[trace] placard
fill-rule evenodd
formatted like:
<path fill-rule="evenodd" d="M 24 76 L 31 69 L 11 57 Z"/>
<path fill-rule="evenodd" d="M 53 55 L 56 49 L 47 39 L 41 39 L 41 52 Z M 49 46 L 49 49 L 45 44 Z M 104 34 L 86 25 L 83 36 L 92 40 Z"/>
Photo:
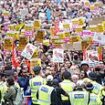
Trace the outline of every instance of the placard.
<path fill-rule="evenodd" d="M 21 54 L 21 56 L 22 56 L 28 59 L 29 61 L 31 59 L 33 55 L 36 48 L 35 46 L 29 43 L 28 43 L 25 48 Z"/>
<path fill-rule="evenodd" d="M 57 49 L 53 49 L 53 62 L 58 63 L 63 63 L 64 61 L 64 50 L 62 49 L 55 48 Z"/>

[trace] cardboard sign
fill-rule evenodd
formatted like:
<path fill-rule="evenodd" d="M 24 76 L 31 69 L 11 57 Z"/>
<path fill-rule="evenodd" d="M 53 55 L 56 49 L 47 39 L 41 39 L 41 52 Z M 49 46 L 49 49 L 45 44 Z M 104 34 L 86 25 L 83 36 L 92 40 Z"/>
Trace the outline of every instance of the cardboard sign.
<path fill-rule="evenodd" d="M 58 63 L 63 63 L 64 61 L 64 50 L 62 49 L 55 48 L 57 49 L 53 49 L 53 62 Z"/>
<path fill-rule="evenodd" d="M 12 51 L 10 50 L 12 50 L 13 40 L 12 38 L 5 38 L 4 41 L 4 49 Z"/>
<path fill-rule="evenodd" d="M 28 43 L 25 48 L 21 54 L 21 56 L 22 56 L 28 59 L 29 61 L 31 59 L 35 51 L 36 47 L 33 45 L 29 43 Z"/>

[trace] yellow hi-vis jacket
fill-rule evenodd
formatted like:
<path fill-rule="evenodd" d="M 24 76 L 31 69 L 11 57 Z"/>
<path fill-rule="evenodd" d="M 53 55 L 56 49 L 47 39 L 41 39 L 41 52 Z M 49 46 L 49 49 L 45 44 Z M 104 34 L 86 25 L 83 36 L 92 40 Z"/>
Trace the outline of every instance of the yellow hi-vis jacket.
<path fill-rule="evenodd" d="M 89 97 L 89 93 L 86 91 L 74 91 L 70 93 L 69 92 L 70 101 L 71 105 L 88 105 Z"/>
<path fill-rule="evenodd" d="M 29 81 L 29 82 L 31 90 L 31 96 L 33 105 L 34 104 L 38 104 L 38 101 L 36 96 L 37 94 L 37 90 L 38 90 L 40 86 L 44 84 L 44 79 L 40 76 L 36 76 Z"/>
<path fill-rule="evenodd" d="M 61 88 L 67 93 L 71 93 L 69 92 L 73 91 L 73 86 L 74 84 L 69 80 L 65 80 L 67 79 L 63 80 L 60 84 Z M 62 100 L 69 100 L 68 97 L 67 97 L 63 95 L 62 96 Z"/>
<path fill-rule="evenodd" d="M 39 104 L 42 105 L 50 105 L 51 103 L 51 94 L 54 89 L 54 88 L 47 85 L 42 85 L 39 89 Z"/>

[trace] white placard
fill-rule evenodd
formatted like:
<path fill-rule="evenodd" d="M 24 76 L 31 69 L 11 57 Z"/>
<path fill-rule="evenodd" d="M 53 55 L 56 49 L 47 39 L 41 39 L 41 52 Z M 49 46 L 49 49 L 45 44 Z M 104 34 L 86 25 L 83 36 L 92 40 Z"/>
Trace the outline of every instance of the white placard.
<path fill-rule="evenodd" d="M 53 62 L 59 63 L 63 63 L 64 61 L 64 50 L 63 49 L 55 48 L 57 49 L 53 49 Z"/>
<path fill-rule="evenodd" d="M 21 56 L 22 56 L 30 60 L 31 59 L 33 55 L 35 50 L 36 50 L 36 47 L 33 45 L 29 43 L 28 43 L 25 48 L 21 54 Z"/>

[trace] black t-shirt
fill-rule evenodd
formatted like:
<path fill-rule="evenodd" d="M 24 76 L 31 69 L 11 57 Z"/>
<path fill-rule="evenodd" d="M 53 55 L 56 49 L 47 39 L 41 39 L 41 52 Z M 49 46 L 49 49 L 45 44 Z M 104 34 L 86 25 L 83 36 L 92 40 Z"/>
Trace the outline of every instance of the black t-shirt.
<path fill-rule="evenodd" d="M 54 89 L 51 94 L 51 105 L 64 105 L 62 103 L 61 94 L 64 95 L 66 94 L 64 90 L 62 88 L 55 86 Z"/>

